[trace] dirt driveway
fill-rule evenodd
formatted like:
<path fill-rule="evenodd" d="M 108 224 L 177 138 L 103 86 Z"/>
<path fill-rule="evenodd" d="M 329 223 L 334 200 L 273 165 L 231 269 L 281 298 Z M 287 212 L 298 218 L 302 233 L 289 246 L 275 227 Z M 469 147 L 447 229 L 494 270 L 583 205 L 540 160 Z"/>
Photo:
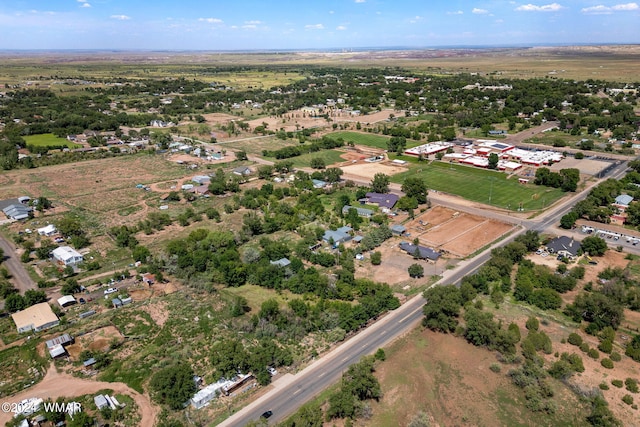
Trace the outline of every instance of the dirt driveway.
<path fill-rule="evenodd" d="M 110 389 L 117 393 L 125 394 L 131 396 L 136 403 L 139 409 L 141 417 L 140 426 L 151 427 L 155 424 L 159 409 L 151 403 L 148 397 L 137 392 L 125 384 L 117 382 L 112 383 L 108 382 L 94 381 L 76 378 L 66 373 L 57 372 L 55 366 L 52 364 L 43 380 L 39 383 L 28 389 L 16 395 L 4 399 L 5 402 L 17 403 L 25 399 L 36 397 L 45 399 L 49 398 L 55 401 L 59 397 L 72 397 L 95 393 L 104 389 Z M 0 425 L 5 425 L 12 417 L 12 413 L 0 412 Z"/>
<path fill-rule="evenodd" d="M 24 294 L 25 291 L 29 289 L 37 289 L 35 282 L 31 278 L 21 263 L 19 258 L 14 249 L 13 245 L 2 236 L 0 236 L 0 247 L 4 253 L 5 260 L 1 263 L 7 267 L 12 277 L 11 280 L 20 293 L 20 294 Z"/>

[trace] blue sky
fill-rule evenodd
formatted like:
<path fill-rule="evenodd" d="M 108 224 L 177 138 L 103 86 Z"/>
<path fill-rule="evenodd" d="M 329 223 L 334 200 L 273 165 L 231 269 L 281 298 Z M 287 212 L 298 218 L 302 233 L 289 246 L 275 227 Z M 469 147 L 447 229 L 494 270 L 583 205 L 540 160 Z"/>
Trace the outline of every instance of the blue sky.
<path fill-rule="evenodd" d="M 640 43 L 640 4 L 635 2 L 598 0 L 562 0 L 533 3 L 513 1 L 477 0 L 175 0 L 0 0 L 0 49 L 126 49 L 213 50 L 357 48 L 362 47 L 399 47 L 476 46 L 483 45 L 604 43 Z"/>

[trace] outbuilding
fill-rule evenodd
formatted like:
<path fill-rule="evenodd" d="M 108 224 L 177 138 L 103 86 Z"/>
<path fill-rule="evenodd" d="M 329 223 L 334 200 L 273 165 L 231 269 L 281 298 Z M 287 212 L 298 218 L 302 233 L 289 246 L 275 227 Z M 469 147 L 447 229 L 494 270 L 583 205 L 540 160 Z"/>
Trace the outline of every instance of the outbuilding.
<path fill-rule="evenodd" d="M 40 228 L 37 229 L 38 234 L 42 236 L 52 236 L 56 234 L 57 232 L 57 228 L 52 224 L 47 225 L 47 226 Z"/>
<path fill-rule="evenodd" d="M 64 308 L 64 307 L 75 304 L 77 302 L 75 298 L 71 295 L 67 295 L 60 297 L 57 301 L 60 306 Z"/>

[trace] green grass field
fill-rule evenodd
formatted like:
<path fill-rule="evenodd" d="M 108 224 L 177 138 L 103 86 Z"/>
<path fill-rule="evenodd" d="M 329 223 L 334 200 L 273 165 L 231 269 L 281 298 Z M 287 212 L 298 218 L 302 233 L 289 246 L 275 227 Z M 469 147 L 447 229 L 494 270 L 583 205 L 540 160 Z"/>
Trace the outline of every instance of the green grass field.
<path fill-rule="evenodd" d="M 347 142 L 352 142 L 355 144 L 368 146 L 380 149 L 387 149 L 387 142 L 391 137 L 379 135 L 355 132 L 341 131 L 343 132 L 335 132 L 328 135 L 334 138 L 343 138 Z M 420 145 L 425 142 L 420 142 L 412 140 L 407 140 L 407 148 L 411 148 Z"/>
<path fill-rule="evenodd" d="M 326 166 L 336 163 L 342 162 L 346 161 L 340 157 L 343 152 L 335 150 L 323 150 L 318 152 L 310 153 L 288 159 L 289 160 L 293 161 L 293 165 L 298 168 L 303 167 L 310 167 L 311 159 L 316 158 L 320 158 L 324 159 Z"/>
<path fill-rule="evenodd" d="M 27 146 L 31 145 L 40 147 L 57 146 L 65 146 L 69 148 L 80 148 L 81 145 L 73 143 L 64 138 L 60 138 L 50 133 L 48 134 L 43 134 L 24 136 Z"/>
<path fill-rule="evenodd" d="M 459 165 L 434 161 L 430 163 L 414 163 L 409 170 L 391 177 L 392 182 L 402 183 L 406 177 L 418 176 L 424 179 L 428 188 L 435 190 L 458 195 L 466 199 L 507 209 L 517 210 L 521 202 L 523 210 L 534 210 L 546 208 L 564 195 L 561 190 L 530 184 L 524 185 L 518 183 L 517 176 L 507 180 L 507 174 L 500 172 Z"/>

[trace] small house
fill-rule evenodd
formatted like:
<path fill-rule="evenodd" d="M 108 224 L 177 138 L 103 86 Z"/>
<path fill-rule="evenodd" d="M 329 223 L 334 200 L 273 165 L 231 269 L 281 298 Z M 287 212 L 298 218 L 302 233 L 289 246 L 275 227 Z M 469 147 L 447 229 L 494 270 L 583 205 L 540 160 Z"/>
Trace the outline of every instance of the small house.
<path fill-rule="evenodd" d="M 392 234 L 401 236 L 402 235 L 406 232 L 406 227 L 403 226 L 399 224 L 395 224 L 390 227 Z"/>
<path fill-rule="evenodd" d="M 336 230 L 326 230 L 324 234 L 322 239 L 326 242 L 333 242 L 334 245 L 338 245 L 346 242 L 351 240 L 352 238 L 351 234 L 352 228 L 345 226 L 346 227 L 341 227 Z"/>
<path fill-rule="evenodd" d="M 270 261 L 271 266 L 272 265 L 275 265 L 281 267 L 288 267 L 291 263 L 292 262 L 288 259 L 286 258 L 282 258 L 275 261 Z"/>
<path fill-rule="evenodd" d="M 327 182 L 322 180 L 314 179 L 312 179 L 312 183 L 314 188 L 319 189 L 323 188 L 327 186 Z"/>
<path fill-rule="evenodd" d="M 122 300 L 121 299 L 116 297 L 112 299 L 112 304 L 114 308 L 119 308 L 123 306 Z"/>
<path fill-rule="evenodd" d="M 52 255 L 54 259 L 66 265 L 71 265 L 71 266 L 79 264 L 83 262 L 83 256 L 78 252 L 74 249 L 68 246 L 62 246 L 57 248 L 52 251 Z"/>
<path fill-rule="evenodd" d="M 52 236 L 56 234 L 57 234 L 57 228 L 52 224 L 47 225 L 47 226 L 40 228 L 37 229 L 38 234 L 42 236 Z"/>
<path fill-rule="evenodd" d="M 612 205 L 619 209 L 617 210 L 624 212 L 629 206 L 633 201 L 634 199 L 632 196 L 625 194 L 616 197 L 615 201 Z"/>
<path fill-rule="evenodd" d="M 60 356 L 66 354 L 66 349 L 63 347 L 66 345 L 73 342 L 73 338 L 68 334 L 64 334 L 45 342 L 51 357 L 55 358 Z"/>
<path fill-rule="evenodd" d="M 156 280 L 155 275 L 150 273 L 146 273 L 142 275 L 142 281 L 148 285 L 149 286 L 153 285 L 153 284 Z"/>
<path fill-rule="evenodd" d="M 32 208 L 21 204 L 13 204 L 8 206 L 3 209 L 3 213 L 10 219 L 15 220 L 21 220 L 29 218 L 29 217 L 33 210 Z"/>
<path fill-rule="evenodd" d="M 250 168 L 246 166 L 242 166 L 234 169 L 232 170 L 233 174 L 241 176 L 247 176 L 251 174 L 252 172 Z"/>
<path fill-rule="evenodd" d="M 32 306 L 12 314 L 12 317 L 16 325 L 18 333 L 26 332 L 32 330 L 36 332 L 56 326 L 59 324 L 59 320 L 47 302 L 43 302 Z"/>
<path fill-rule="evenodd" d="M 400 198 L 397 195 L 388 193 L 383 193 L 367 192 L 366 195 L 366 201 L 369 203 L 377 204 L 379 207 L 384 208 L 392 209 Z"/>
<path fill-rule="evenodd" d="M 109 404 L 106 398 L 102 395 L 98 395 L 94 397 L 94 402 L 98 410 L 109 407 Z"/>
<path fill-rule="evenodd" d="M 342 213 L 343 215 L 347 215 L 350 209 L 355 209 L 357 212 L 358 216 L 366 218 L 370 218 L 374 215 L 373 211 L 369 209 L 351 206 L 349 205 L 345 205 L 342 209 Z"/>

